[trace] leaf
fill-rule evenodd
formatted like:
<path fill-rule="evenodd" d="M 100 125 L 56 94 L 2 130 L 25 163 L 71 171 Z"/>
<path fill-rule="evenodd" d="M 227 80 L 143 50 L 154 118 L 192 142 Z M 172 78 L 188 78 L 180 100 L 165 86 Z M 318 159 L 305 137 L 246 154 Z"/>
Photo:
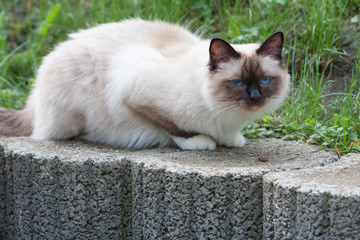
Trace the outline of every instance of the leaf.
<path fill-rule="evenodd" d="M 355 16 L 350 19 L 351 23 L 359 23 L 360 21 L 359 16 L 357 15 Z"/>
<path fill-rule="evenodd" d="M 39 27 L 38 29 L 38 33 L 41 35 L 47 35 L 48 32 L 53 22 L 59 11 L 61 6 L 60 4 L 55 4 L 57 5 L 54 5 L 47 15 L 45 19 Z"/>
<path fill-rule="evenodd" d="M 266 123 L 269 123 L 271 121 L 271 117 L 269 115 L 266 115 L 262 116 L 262 120 Z"/>
<path fill-rule="evenodd" d="M 358 136 L 356 132 L 351 132 L 348 134 L 348 138 L 354 141 L 358 140 Z"/>
<path fill-rule="evenodd" d="M 283 6 L 286 4 L 286 0 L 261 0 L 262 3 L 268 4 L 275 3 L 279 4 Z"/>
<path fill-rule="evenodd" d="M 267 162 L 268 160 L 268 158 L 266 157 L 259 157 L 258 160 L 262 162 Z"/>

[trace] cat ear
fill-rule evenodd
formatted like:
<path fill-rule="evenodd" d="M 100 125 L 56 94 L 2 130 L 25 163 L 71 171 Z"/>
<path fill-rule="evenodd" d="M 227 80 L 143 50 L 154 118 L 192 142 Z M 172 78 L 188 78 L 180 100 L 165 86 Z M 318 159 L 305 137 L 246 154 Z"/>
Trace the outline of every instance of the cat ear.
<path fill-rule="evenodd" d="M 272 35 L 266 40 L 265 41 L 256 52 L 257 52 L 258 55 L 267 56 L 269 56 L 274 59 L 280 61 L 280 65 L 282 61 L 282 55 L 281 55 L 284 37 L 283 33 L 281 32 L 277 32 Z"/>
<path fill-rule="evenodd" d="M 211 70 L 213 70 L 217 69 L 219 64 L 222 63 L 227 62 L 231 59 L 235 58 L 239 58 L 240 56 L 230 44 L 223 40 L 218 38 L 215 38 L 211 40 L 211 41 L 209 49 Z"/>

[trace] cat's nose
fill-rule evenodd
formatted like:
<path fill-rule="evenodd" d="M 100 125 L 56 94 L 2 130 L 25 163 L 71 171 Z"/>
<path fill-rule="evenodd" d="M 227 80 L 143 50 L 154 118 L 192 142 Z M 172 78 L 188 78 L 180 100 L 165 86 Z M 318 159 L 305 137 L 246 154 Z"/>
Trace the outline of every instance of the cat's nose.
<path fill-rule="evenodd" d="M 250 93 L 250 100 L 255 102 L 259 100 L 261 97 L 260 93 L 258 89 L 252 89 Z"/>

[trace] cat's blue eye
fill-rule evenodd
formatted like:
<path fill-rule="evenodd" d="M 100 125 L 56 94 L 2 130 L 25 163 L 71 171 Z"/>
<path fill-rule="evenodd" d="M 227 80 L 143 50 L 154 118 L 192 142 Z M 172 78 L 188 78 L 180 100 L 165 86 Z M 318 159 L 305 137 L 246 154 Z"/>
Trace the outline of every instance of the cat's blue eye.
<path fill-rule="evenodd" d="M 232 83 L 237 87 L 239 87 L 243 86 L 243 82 L 239 80 L 233 80 Z"/>
<path fill-rule="evenodd" d="M 271 77 L 268 76 L 262 79 L 261 80 L 261 84 L 267 85 L 268 84 L 271 82 Z"/>

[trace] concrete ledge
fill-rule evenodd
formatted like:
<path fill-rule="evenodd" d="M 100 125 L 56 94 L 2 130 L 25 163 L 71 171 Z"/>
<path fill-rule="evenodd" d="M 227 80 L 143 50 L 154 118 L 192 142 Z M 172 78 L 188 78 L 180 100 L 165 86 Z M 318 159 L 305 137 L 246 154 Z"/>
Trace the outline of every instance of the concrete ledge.
<path fill-rule="evenodd" d="M 268 239 L 360 239 L 360 155 L 353 154 L 343 157 L 336 163 L 323 167 L 319 167 L 297 171 L 291 171 L 279 173 L 270 173 L 264 176 L 264 236 Z"/>
<path fill-rule="evenodd" d="M 219 148 L 214 151 L 181 151 L 177 149 L 157 149 L 137 151 L 128 151 L 75 141 L 57 142 L 35 142 L 27 138 L 0 138 L 0 232 L 8 239 L 148 239 L 248 239 L 271 238 L 279 232 L 277 222 L 287 224 L 288 231 L 292 232 L 293 220 L 289 223 L 281 218 L 271 219 L 275 212 L 274 207 L 281 198 L 273 198 L 276 194 L 276 174 L 303 172 L 301 169 L 317 168 L 335 163 L 337 159 L 332 153 L 315 151 L 315 147 L 303 144 L 272 139 L 252 140 L 242 149 Z M 350 204 L 352 209 L 358 209 L 358 203 L 348 199 L 343 203 Z M 296 193 L 292 187 L 288 197 L 284 194 L 284 199 L 293 199 Z M 358 196 L 356 192 L 359 186 L 355 184 L 349 196 Z M 289 204 L 288 208 L 282 207 L 293 217 L 293 205 Z M 330 213 L 325 209 L 318 212 L 318 216 L 326 216 Z M 355 231 L 359 223 L 354 221 L 355 226 L 348 231 Z M 350 205 L 342 206 L 338 207 L 350 209 Z M 269 159 L 262 163 L 259 158 Z M 271 176 L 275 180 L 271 186 Z"/>

